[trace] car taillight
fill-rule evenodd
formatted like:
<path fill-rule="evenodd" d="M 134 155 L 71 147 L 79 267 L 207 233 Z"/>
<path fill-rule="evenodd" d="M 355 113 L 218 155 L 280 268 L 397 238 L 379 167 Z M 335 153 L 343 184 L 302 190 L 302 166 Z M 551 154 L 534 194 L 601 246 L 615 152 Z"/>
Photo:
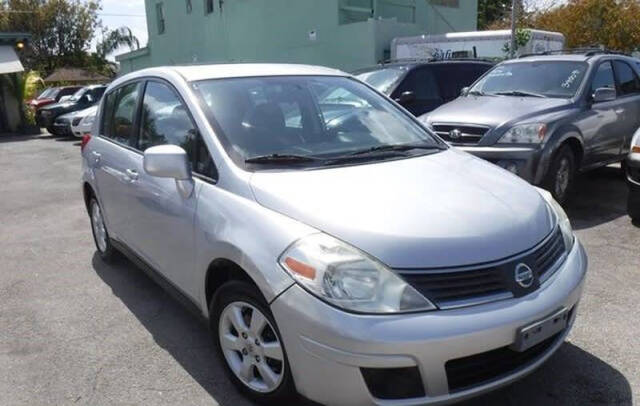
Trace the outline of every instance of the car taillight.
<path fill-rule="evenodd" d="M 91 134 L 89 133 L 85 133 L 82 137 L 81 143 L 80 148 L 81 146 L 81 151 L 83 151 L 85 147 L 89 142 L 91 138 Z"/>

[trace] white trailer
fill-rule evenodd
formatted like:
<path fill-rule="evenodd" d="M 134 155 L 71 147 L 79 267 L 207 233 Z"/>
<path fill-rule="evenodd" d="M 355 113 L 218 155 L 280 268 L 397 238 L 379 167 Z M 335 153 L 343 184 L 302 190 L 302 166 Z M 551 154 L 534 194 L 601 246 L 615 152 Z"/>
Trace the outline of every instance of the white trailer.
<path fill-rule="evenodd" d="M 391 46 L 391 59 L 417 59 L 430 58 L 447 59 L 457 57 L 502 58 L 508 57 L 508 51 L 511 38 L 510 30 L 460 32 L 437 35 L 424 35 L 412 37 L 398 37 L 393 40 Z M 529 38 L 527 44 L 518 48 L 516 54 L 518 55 L 563 50 L 565 43 L 565 37 L 561 33 L 537 30 L 525 30 Z"/>

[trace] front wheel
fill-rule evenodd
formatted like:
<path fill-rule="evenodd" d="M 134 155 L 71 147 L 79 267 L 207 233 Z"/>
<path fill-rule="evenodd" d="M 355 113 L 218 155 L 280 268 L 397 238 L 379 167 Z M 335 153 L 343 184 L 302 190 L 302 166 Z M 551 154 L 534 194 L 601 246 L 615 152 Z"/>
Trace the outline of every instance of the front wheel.
<path fill-rule="evenodd" d="M 572 150 L 569 146 L 564 146 L 555 154 L 544 182 L 544 187 L 552 194 L 556 201 L 562 204 L 566 202 L 576 173 L 576 160 Z"/>
<path fill-rule="evenodd" d="M 296 399 L 296 393 L 284 346 L 274 319 L 265 300 L 256 288 L 244 282 L 232 281 L 222 286 L 211 304 L 210 312 L 211 318 L 211 326 L 217 350 L 225 362 L 226 371 L 236 386 L 247 395 L 259 403 L 276 405 L 289 404 Z"/>

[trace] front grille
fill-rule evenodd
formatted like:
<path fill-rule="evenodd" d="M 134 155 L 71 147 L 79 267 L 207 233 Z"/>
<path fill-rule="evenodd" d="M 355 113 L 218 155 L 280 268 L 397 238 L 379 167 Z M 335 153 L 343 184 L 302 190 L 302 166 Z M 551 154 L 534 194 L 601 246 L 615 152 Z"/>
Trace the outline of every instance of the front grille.
<path fill-rule="evenodd" d="M 489 130 L 489 127 L 478 125 L 466 125 L 444 124 L 435 124 L 431 126 L 438 136 L 447 142 L 454 144 L 467 145 L 476 145 Z"/>
<path fill-rule="evenodd" d="M 531 364 L 544 355 L 563 333 L 561 332 L 523 352 L 518 352 L 511 349 L 507 346 L 486 352 L 448 361 L 445 365 L 449 389 L 449 393 L 454 393 L 497 380 L 510 374 L 515 372 L 519 369 Z"/>
<path fill-rule="evenodd" d="M 557 265 L 565 252 L 563 239 L 560 231 L 558 227 L 552 234 L 544 239 L 537 247 L 526 253 L 496 263 L 450 270 L 395 270 L 401 277 L 418 291 L 441 309 L 447 309 L 475 305 L 515 297 L 521 297 L 534 291 L 556 271 Z M 516 266 L 523 263 L 528 265 L 534 273 L 534 283 L 526 289 L 515 282 L 515 270 Z"/>
<path fill-rule="evenodd" d="M 77 126 L 80 122 L 82 119 L 82 117 L 77 117 L 73 119 L 72 124 L 73 126 Z"/>

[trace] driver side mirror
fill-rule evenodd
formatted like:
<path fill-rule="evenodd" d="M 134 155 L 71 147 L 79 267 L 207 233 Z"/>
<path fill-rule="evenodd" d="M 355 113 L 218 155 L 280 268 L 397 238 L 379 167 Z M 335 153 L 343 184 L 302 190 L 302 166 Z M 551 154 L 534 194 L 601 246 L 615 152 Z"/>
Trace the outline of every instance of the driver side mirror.
<path fill-rule="evenodd" d="M 464 97 L 465 96 L 467 96 L 470 89 L 470 87 L 463 87 L 461 90 L 461 91 L 460 95 Z"/>
<path fill-rule="evenodd" d="M 188 156 L 185 150 L 179 146 L 167 144 L 151 147 L 144 151 L 143 160 L 143 167 L 145 172 L 152 176 L 163 178 L 171 178 L 175 179 L 177 189 L 184 199 L 188 198 L 192 193 L 194 189 L 194 183 L 192 178 L 189 160 Z"/>
<path fill-rule="evenodd" d="M 612 101 L 616 99 L 617 95 L 616 90 L 611 88 L 597 88 L 592 97 L 593 103 L 599 103 L 603 102 Z"/>
<path fill-rule="evenodd" d="M 405 91 L 399 96 L 401 97 L 396 98 L 395 101 L 403 105 L 407 103 L 409 103 L 415 100 L 416 98 L 415 93 L 411 91 Z"/>
<path fill-rule="evenodd" d="M 93 102 L 93 98 L 90 94 L 86 94 L 82 97 L 82 101 L 85 103 L 91 103 Z"/>

